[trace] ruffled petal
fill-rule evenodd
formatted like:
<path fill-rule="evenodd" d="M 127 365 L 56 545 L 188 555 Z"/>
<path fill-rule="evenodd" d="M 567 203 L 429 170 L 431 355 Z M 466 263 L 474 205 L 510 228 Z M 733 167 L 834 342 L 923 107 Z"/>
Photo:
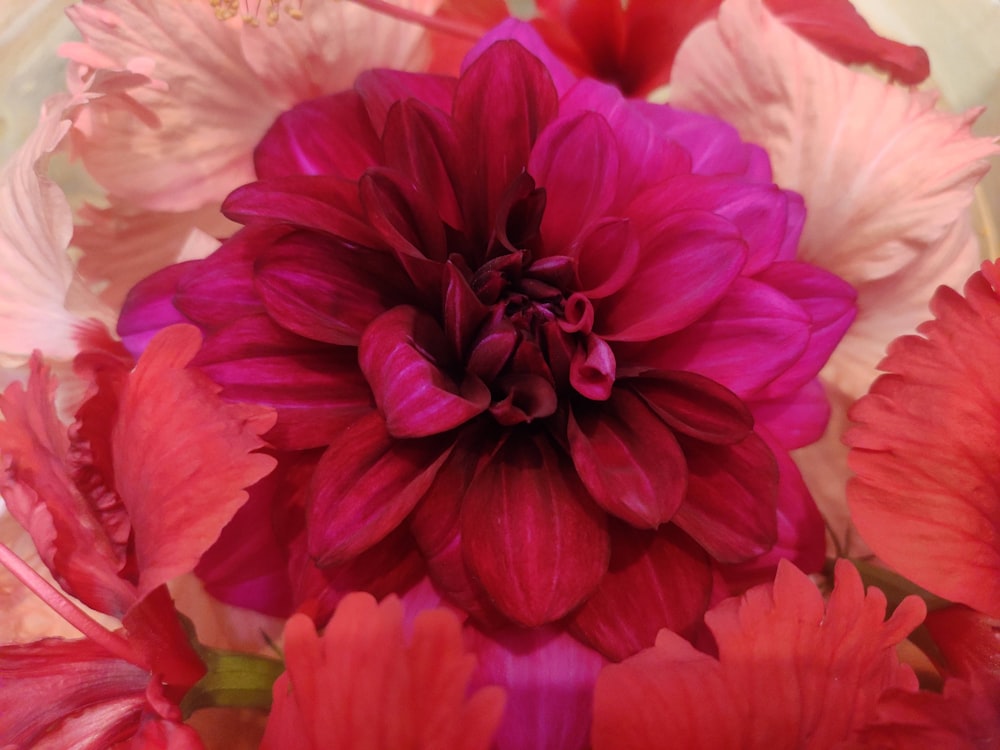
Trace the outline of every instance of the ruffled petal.
<path fill-rule="evenodd" d="M 892 687 L 913 691 L 917 682 L 911 668 L 900 664 L 894 649 L 923 618 L 923 603 L 911 596 L 885 622 L 886 599 L 876 588 L 865 591 L 857 571 L 846 562 L 838 563 L 835 589 L 825 609 L 821 593 L 806 576 L 787 563 L 780 564 L 775 583 L 753 588 L 741 600 L 727 599 L 706 616 L 719 648 L 719 660 L 699 652 L 670 631 L 661 632 L 655 647 L 602 671 L 595 692 L 595 718 L 592 740 L 595 750 L 633 750 L 662 747 L 664 736 L 682 747 L 742 747 L 752 750 L 839 746 L 875 717 L 877 700 Z"/>

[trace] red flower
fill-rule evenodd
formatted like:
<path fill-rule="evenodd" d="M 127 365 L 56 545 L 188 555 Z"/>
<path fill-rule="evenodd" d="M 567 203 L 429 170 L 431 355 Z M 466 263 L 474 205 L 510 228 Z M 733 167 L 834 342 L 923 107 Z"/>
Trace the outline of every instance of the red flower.
<path fill-rule="evenodd" d="M 410 636 L 404 637 L 403 608 L 395 596 L 378 603 L 368 594 L 354 593 L 343 598 L 321 637 L 311 621 L 303 615 L 294 615 L 286 625 L 284 643 L 287 671 L 274 685 L 274 702 L 262 746 L 263 750 L 346 748 L 353 750 L 431 750 L 438 747 L 459 750 L 488 750 L 503 709 L 503 690 L 488 686 L 468 696 L 466 690 L 476 659 L 463 649 L 459 619 L 446 609 L 427 610 L 416 616 Z"/>
<path fill-rule="evenodd" d="M 878 589 L 864 590 L 858 571 L 845 561 L 837 564 L 835 588 L 826 607 L 816 586 L 792 565 L 781 563 L 775 582 L 749 590 L 741 600 L 728 599 L 705 616 L 718 645 L 719 659 L 699 652 L 672 633 L 663 630 L 654 647 L 604 670 L 597 681 L 592 741 L 595 750 L 634 750 L 661 748 L 666 736 L 674 746 L 686 748 L 811 749 L 846 747 L 874 719 L 880 699 L 897 689 L 914 692 L 917 679 L 910 668 L 900 663 L 894 649 L 923 618 L 924 606 L 916 597 L 907 598 L 885 622 L 886 598 Z"/>
<path fill-rule="evenodd" d="M 154 338 L 133 371 L 125 354 L 108 341 L 76 358 L 77 369 L 91 376 L 93 387 L 69 430 L 59 421 L 53 401 L 54 383 L 36 354 L 27 390 L 15 383 L 0 398 L 0 446 L 5 468 L 0 484 L 7 508 L 32 536 L 40 556 L 64 589 L 91 607 L 121 620 L 123 631 L 111 633 L 86 616 L 4 547 L 0 546 L 0 562 L 89 638 L 77 641 L 46 639 L 33 644 L 0 646 L 0 745 L 105 748 L 132 738 L 143 747 L 201 747 L 193 731 L 180 725 L 179 702 L 205 671 L 178 618 L 165 584 L 193 567 L 246 497 L 245 487 L 257 481 L 275 465 L 272 458 L 251 452 L 263 445 L 258 435 L 274 423 L 270 409 L 221 402 L 216 385 L 186 367 L 201 341 L 194 328 L 167 329 Z"/>
<path fill-rule="evenodd" d="M 616 658 L 649 641 L 664 622 L 681 631 L 696 624 L 708 603 L 713 566 L 752 562 L 779 542 L 812 566 L 823 553 L 819 517 L 784 451 L 821 431 L 824 414 L 788 420 L 800 398 L 815 399 L 817 373 L 853 316 L 853 290 L 827 273 L 793 259 L 804 212 L 799 198 L 772 185 L 765 155 L 718 121 L 624 98 L 609 86 L 574 79 L 525 26 L 509 28 L 549 64 L 512 41 L 483 40 L 459 79 L 379 71 L 361 76 L 352 91 L 304 104 L 282 115 L 256 151 L 259 182 L 237 190 L 226 202 L 227 215 L 248 225 L 205 261 L 167 268 L 132 291 L 118 329 L 133 348 L 164 323 L 186 318 L 202 327 L 207 339 L 195 362 L 233 399 L 274 405 L 280 416 L 268 437 L 286 457 L 291 478 L 270 494 L 274 516 L 304 508 L 308 551 L 328 573 L 360 562 L 371 582 L 404 565 L 414 542 L 438 588 L 482 621 L 540 625 L 573 614 L 573 632 Z M 241 521 L 267 529 L 271 520 L 258 514 Z M 275 546 L 294 545 L 294 528 Z"/>
<path fill-rule="evenodd" d="M 691 30 L 700 23 L 714 16 L 723 0 L 632 0 L 625 4 L 619 0 L 541 0 L 537 3 L 539 18 L 533 22 L 548 42 L 566 61 L 585 74 L 615 83 L 628 95 L 641 96 L 668 82 L 674 57 Z M 882 68 L 903 83 L 915 85 L 929 76 L 929 62 L 924 50 L 888 40 L 876 35 L 848 0 L 765 0 L 768 9 L 794 30 L 831 56 L 846 63 L 870 63 Z"/>
<path fill-rule="evenodd" d="M 1000 333 L 996 322 L 1000 313 L 1000 267 L 988 262 L 966 282 L 964 298 L 950 288 L 940 287 L 930 304 L 936 319 L 920 325 L 918 334 L 895 339 L 879 368 L 889 373 L 880 377 L 848 413 L 857 424 L 844 437 L 852 449 L 848 462 L 858 477 L 847 488 L 852 518 L 862 536 L 878 557 L 915 583 L 944 598 L 967 605 L 994 618 L 1000 618 L 1000 454 L 996 449 L 1000 435 L 1000 386 L 995 375 L 1000 364 Z"/>

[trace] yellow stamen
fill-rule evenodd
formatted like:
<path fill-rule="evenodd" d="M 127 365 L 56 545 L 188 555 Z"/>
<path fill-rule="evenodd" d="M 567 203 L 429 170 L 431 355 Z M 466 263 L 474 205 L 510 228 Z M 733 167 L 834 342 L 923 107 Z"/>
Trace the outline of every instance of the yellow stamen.
<path fill-rule="evenodd" d="M 262 18 L 268 26 L 273 26 L 278 23 L 282 9 L 286 12 L 288 16 L 296 20 L 301 20 L 304 16 L 301 6 L 302 0 L 268 0 L 265 8 L 263 0 L 209 0 L 209 4 L 213 8 L 216 18 L 221 21 L 227 21 L 238 16 L 247 26 L 258 27 Z"/>

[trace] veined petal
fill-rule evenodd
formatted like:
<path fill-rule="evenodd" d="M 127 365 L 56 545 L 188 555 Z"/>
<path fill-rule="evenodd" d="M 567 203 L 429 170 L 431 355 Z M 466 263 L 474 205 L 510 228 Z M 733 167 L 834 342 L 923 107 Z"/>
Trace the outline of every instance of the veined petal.
<path fill-rule="evenodd" d="M 311 483 L 307 522 L 309 550 L 321 566 L 348 561 L 381 540 L 400 524 L 426 492 L 452 448 L 454 442 L 444 438 L 397 440 L 391 436 L 381 415 L 374 411 L 332 438 L 317 467 Z"/>
<path fill-rule="evenodd" d="M 608 572 L 595 592 L 571 618 L 570 630 L 612 660 L 622 660 L 654 644 L 658 632 L 664 627 L 691 640 L 700 625 L 712 592 L 712 574 L 705 551 L 672 524 L 656 532 L 639 531 L 615 522 L 611 527 L 611 559 Z"/>
<path fill-rule="evenodd" d="M 367 327 L 362 338 L 358 354 L 359 364 L 373 392 L 378 407 L 384 415 L 388 432 L 396 438 L 422 437 L 445 432 L 463 424 L 487 409 L 490 402 L 490 391 L 480 379 L 470 374 L 458 385 L 445 372 L 448 347 L 444 334 L 431 317 L 410 306 L 399 306 L 383 314 Z"/>
<path fill-rule="evenodd" d="M 687 468 L 684 456 L 671 430 L 643 400 L 628 390 L 619 388 L 614 390 L 609 400 L 598 404 L 580 402 L 572 405 L 567 432 L 571 456 L 579 476 L 590 494 L 603 509 L 635 527 L 654 529 L 670 520 L 683 500 L 687 487 Z"/>
<path fill-rule="evenodd" d="M 534 626 L 560 619 L 590 595 L 608 567 L 609 545 L 605 521 L 566 458 L 560 456 L 545 436 L 527 436 L 506 442 L 479 473 L 466 494 L 461 519 L 463 552 L 472 572 L 505 615 L 521 625 Z"/>

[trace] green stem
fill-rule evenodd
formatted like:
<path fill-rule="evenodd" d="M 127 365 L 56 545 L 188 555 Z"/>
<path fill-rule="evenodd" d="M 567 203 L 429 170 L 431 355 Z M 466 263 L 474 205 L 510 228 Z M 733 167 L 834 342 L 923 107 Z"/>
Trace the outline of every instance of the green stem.
<path fill-rule="evenodd" d="M 180 705 L 185 719 L 199 709 L 219 707 L 230 708 L 249 708 L 269 710 L 272 700 L 272 688 L 275 681 L 285 670 L 284 664 L 277 659 L 245 653 L 200 647 L 199 653 L 208 670 L 205 675 L 187 694 Z"/>

